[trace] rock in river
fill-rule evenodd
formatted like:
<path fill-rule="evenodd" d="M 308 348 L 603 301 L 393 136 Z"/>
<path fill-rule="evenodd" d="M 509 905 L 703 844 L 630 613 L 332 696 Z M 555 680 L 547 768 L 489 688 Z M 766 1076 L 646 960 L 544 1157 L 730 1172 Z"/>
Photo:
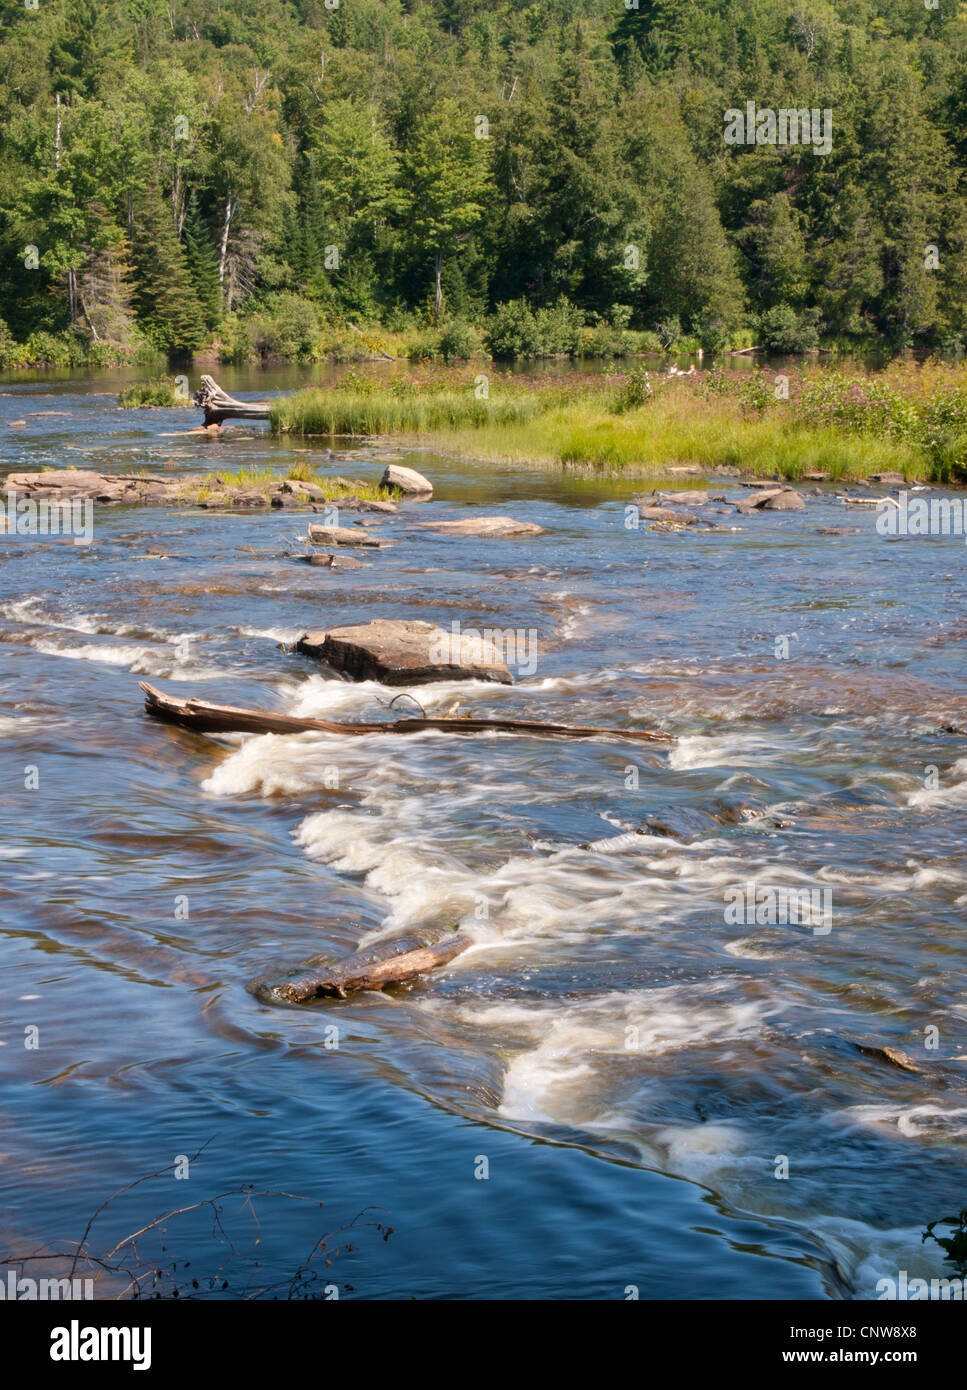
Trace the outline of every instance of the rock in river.
<path fill-rule="evenodd" d="M 806 505 L 799 493 L 789 488 L 776 488 L 757 492 L 745 497 L 737 506 L 737 512 L 747 515 L 761 510 L 800 510 Z"/>
<path fill-rule="evenodd" d="M 326 661 L 330 666 L 357 681 L 374 680 L 387 685 L 415 685 L 441 680 L 479 679 L 509 684 L 514 680 L 499 652 L 485 634 L 475 630 L 449 632 L 431 623 L 378 619 L 365 624 L 308 632 L 298 642 L 297 649 L 304 654 Z"/>
<path fill-rule="evenodd" d="M 690 513 L 678 511 L 668 507 L 641 504 L 637 507 L 640 519 L 656 522 L 693 525 L 698 523 L 698 518 Z"/>
<path fill-rule="evenodd" d="M 370 535 L 364 530 L 358 527 L 346 528 L 337 526 L 310 524 L 308 528 L 308 537 L 311 542 L 329 545 L 345 545 L 378 548 L 391 543 L 381 538 Z"/>
<path fill-rule="evenodd" d="M 535 523 L 525 522 L 506 516 L 486 516 L 447 521 L 423 522 L 419 524 L 450 535 L 514 536 L 519 535 L 534 535 L 542 533 L 543 528 Z"/>
<path fill-rule="evenodd" d="M 426 478 L 414 469 L 390 463 L 385 469 L 380 482 L 380 487 L 386 489 L 394 488 L 398 489 L 406 495 L 417 497 L 429 497 L 433 491 L 433 486 Z"/>

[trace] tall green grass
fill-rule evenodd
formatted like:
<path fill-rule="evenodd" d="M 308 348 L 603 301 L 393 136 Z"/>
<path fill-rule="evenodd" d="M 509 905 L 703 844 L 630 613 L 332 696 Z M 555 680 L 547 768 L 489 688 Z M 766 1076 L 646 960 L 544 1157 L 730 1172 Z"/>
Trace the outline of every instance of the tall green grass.
<path fill-rule="evenodd" d="M 712 373 L 684 382 L 604 376 L 566 380 L 497 379 L 491 382 L 489 398 L 479 399 L 472 384 L 400 381 L 388 386 L 358 379 L 340 388 L 308 391 L 279 401 L 271 414 L 275 430 L 308 435 L 393 435 L 447 452 L 483 459 L 639 476 L 661 476 L 671 465 L 730 466 L 749 474 L 777 475 L 794 480 L 812 471 L 825 471 L 833 480 L 858 478 L 887 470 L 944 481 L 961 476 L 961 402 L 964 385 L 925 371 L 867 381 L 828 373 L 798 381 L 792 398 L 776 403 L 770 379 L 764 374 L 735 373 L 736 381 Z"/>
<path fill-rule="evenodd" d="M 313 390 L 280 400 L 273 407 L 271 419 L 274 430 L 304 435 L 342 435 L 421 434 L 456 428 L 482 429 L 492 424 L 521 425 L 533 420 L 540 412 L 540 400 L 516 395 L 490 399 L 478 399 L 470 387 L 461 391 L 447 390 L 398 396 L 390 391 L 362 392 L 331 390 Z"/>

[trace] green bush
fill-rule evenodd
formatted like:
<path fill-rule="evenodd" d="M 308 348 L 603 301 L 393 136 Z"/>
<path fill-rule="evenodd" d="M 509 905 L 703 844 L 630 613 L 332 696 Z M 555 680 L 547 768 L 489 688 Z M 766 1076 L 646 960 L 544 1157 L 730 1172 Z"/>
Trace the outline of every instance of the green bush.
<path fill-rule="evenodd" d="M 458 360 L 465 360 L 473 357 L 480 351 L 480 341 L 470 324 L 459 318 L 446 320 L 438 335 L 437 350 L 447 364 Z"/>
<path fill-rule="evenodd" d="M 121 390 L 118 394 L 118 404 L 123 408 L 158 407 L 184 407 L 191 403 L 189 393 L 179 390 L 174 379 L 170 377 L 164 376 L 157 379 L 135 383 Z"/>
<path fill-rule="evenodd" d="M 641 407 L 653 399 L 655 390 L 650 373 L 642 368 L 634 368 L 620 384 L 612 400 L 611 408 L 614 413 L 621 414 Z"/>
<path fill-rule="evenodd" d="M 492 357 L 498 360 L 512 360 L 518 358 L 533 358 L 541 353 L 541 334 L 534 315 L 524 300 L 518 300 L 499 305 L 491 319 L 485 337 L 485 342 Z"/>
<path fill-rule="evenodd" d="M 535 316 L 540 355 L 547 356 L 565 355 L 572 356 L 577 355 L 583 321 L 581 312 L 566 297 L 562 297 L 555 305 L 538 310 Z"/>
<path fill-rule="evenodd" d="M 804 352 L 816 347 L 819 341 L 819 312 L 813 308 L 799 312 L 789 304 L 779 304 L 767 310 L 759 316 L 757 321 L 761 346 L 771 351 L 790 354 Z"/>

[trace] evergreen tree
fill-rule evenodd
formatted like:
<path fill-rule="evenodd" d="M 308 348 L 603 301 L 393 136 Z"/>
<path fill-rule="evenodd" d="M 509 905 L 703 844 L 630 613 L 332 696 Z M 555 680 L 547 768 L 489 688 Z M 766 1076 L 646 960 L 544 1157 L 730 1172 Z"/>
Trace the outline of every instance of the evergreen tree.
<path fill-rule="evenodd" d="M 152 181 L 143 191 L 137 201 L 134 213 L 133 257 L 136 271 L 135 302 L 140 320 L 147 335 L 157 346 L 174 356 L 182 357 L 190 354 L 200 346 L 204 336 L 203 314 L 182 246 L 174 232 L 169 211 L 156 184 Z"/>

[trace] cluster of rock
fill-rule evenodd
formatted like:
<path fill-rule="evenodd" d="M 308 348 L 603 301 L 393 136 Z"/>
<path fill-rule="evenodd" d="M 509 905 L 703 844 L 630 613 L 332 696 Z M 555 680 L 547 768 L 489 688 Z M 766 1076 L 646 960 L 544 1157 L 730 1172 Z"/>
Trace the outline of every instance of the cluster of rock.
<path fill-rule="evenodd" d="M 195 504 L 208 509 L 301 507 L 321 510 L 330 505 L 341 509 L 391 513 L 397 511 L 397 503 L 389 498 L 369 499 L 357 496 L 364 484 L 340 478 L 333 480 L 340 490 L 337 494 L 315 482 L 289 478 L 280 479 L 263 489 L 231 484 L 214 472 L 175 476 L 152 474 L 105 475 L 95 471 L 66 468 L 33 473 L 9 473 L 1 490 L 31 499 L 88 500 L 104 504 Z M 390 464 L 385 470 L 378 488 L 390 495 L 429 499 L 432 495 L 432 484 L 414 470 Z"/>
<path fill-rule="evenodd" d="M 686 527 L 704 525 L 705 529 L 715 529 L 715 524 L 703 512 L 712 504 L 729 502 L 725 495 L 711 496 L 706 490 L 690 489 L 678 492 L 656 491 L 646 498 L 644 494 L 634 494 L 633 501 L 640 519 L 653 523 L 653 529 L 676 530 Z M 765 511 L 782 511 L 801 510 L 806 504 L 798 492 L 784 484 L 773 487 L 758 487 L 734 505 L 734 513 L 749 515 Z M 715 510 L 720 514 L 728 509 L 720 506 Z"/>

